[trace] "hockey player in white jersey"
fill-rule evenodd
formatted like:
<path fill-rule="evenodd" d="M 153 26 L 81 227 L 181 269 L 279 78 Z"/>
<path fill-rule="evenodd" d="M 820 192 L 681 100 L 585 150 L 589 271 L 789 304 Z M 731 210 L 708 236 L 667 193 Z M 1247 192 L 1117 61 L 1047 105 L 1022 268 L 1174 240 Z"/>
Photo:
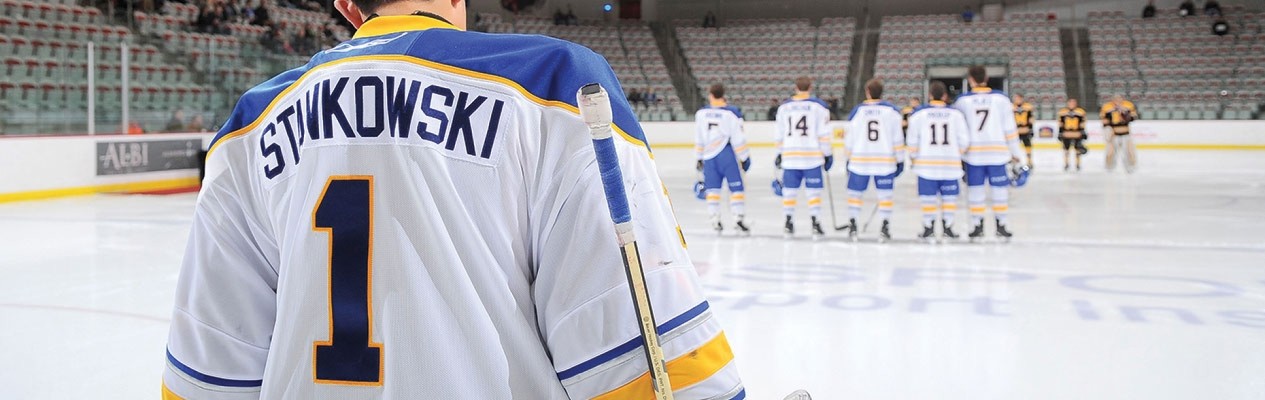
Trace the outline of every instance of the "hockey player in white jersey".
<path fill-rule="evenodd" d="M 935 222 L 938 216 L 942 223 L 942 234 L 945 239 L 958 239 L 958 235 L 952 230 L 963 171 L 962 166 L 962 156 L 967 151 L 970 141 L 970 132 L 962 112 L 947 106 L 948 95 L 945 85 L 939 81 L 934 81 L 930 84 L 928 105 L 916 109 L 909 119 L 909 153 L 913 169 L 918 177 L 918 191 L 923 215 L 921 239 L 930 241 L 935 239 Z"/>
<path fill-rule="evenodd" d="M 883 93 L 883 80 L 875 78 L 868 81 L 865 86 L 866 100 L 854 108 L 848 118 L 849 126 L 845 140 L 845 154 L 847 159 L 849 223 L 845 227 L 850 238 L 857 239 L 857 221 L 862 209 L 862 196 L 870 181 L 874 182 L 878 199 L 877 212 L 881 220 L 880 240 L 890 240 L 890 220 L 894 203 L 893 180 L 903 172 L 906 149 L 902 124 L 903 120 L 900 109 L 891 103 L 880 100 Z"/>
<path fill-rule="evenodd" d="M 821 210 L 821 196 L 824 185 L 823 176 L 833 166 L 833 157 L 828 126 L 830 120 L 829 105 L 811 94 L 812 80 L 806 76 L 795 79 L 796 94 L 777 109 L 775 145 L 777 150 L 775 165 L 783 170 L 782 185 L 783 208 L 786 218 L 783 232 L 788 238 L 794 234 L 793 216 L 797 205 L 799 189 L 802 185 L 806 189 L 808 208 L 811 219 L 813 237 L 819 238 L 825 235 L 818 218 Z"/>
<path fill-rule="evenodd" d="M 696 138 L 695 153 L 697 161 L 697 169 L 703 172 L 705 197 L 713 227 L 719 233 L 724 230 L 719 213 L 723 185 L 727 184 L 730 194 L 730 208 L 735 217 L 735 228 L 741 234 L 749 234 L 750 230 L 744 221 L 745 207 L 745 194 L 743 173 L 750 168 L 751 162 L 743 128 L 743 114 L 738 108 L 728 105 L 724 98 L 725 90 L 723 84 L 716 83 L 709 88 L 709 105 L 696 113 Z"/>
<path fill-rule="evenodd" d="M 587 83 L 598 83 L 610 91 L 615 146 L 628 193 L 646 281 L 676 399 L 742 398 L 744 393 L 725 334 L 711 312 L 688 255 L 641 130 L 610 67 L 600 55 L 575 44 L 541 36 L 487 34 L 464 31 L 466 3 L 461 0 L 335 0 L 335 6 L 358 29 L 351 40 L 318 54 L 305 66 L 281 74 L 245 93 L 211 146 L 176 293 L 162 384 L 164 399 L 528 399 L 652 398 L 652 389 L 619 244 L 603 190 L 589 128 L 578 115 L 576 91 Z"/>
<path fill-rule="evenodd" d="M 1012 161 L 1017 161 L 1026 165 L 1028 161 L 1021 147 L 1014 116 L 1013 105 L 1005 93 L 989 88 L 986 68 L 977 65 L 968 68 L 968 80 L 972 91 L 963 94 L 955 101 L 954 107 L 963 113 L 971 132 L 971 141 L 964 159 L 968 189 L 968 203 L 973 226 L 969 236 L 973 241 L 984 236 L 984 222 L 986 211 L 986 181 L 992 189 L 992 208 L 996 223 L 996 235 L 1006 241 L 1012 236 L 1007 227 L 1008 193 L 1010 182 L 1006 165 Z"/>

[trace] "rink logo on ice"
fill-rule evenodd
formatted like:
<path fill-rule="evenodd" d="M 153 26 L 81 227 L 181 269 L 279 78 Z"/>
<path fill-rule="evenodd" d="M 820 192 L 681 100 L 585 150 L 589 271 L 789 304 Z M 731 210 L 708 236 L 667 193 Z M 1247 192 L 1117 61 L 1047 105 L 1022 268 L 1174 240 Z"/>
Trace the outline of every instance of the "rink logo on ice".
<path fill-rule="evenodd" d="M 183 140 L 124 141 L 98 142 L 96 150 L 97 168 L 97 176 L 102 176 L 198 168 L 198 155 L 203 146 L 201 139 L 185 139 Z"/>
<path fill-rule="evenodd" d="M 979 268 L 894 268 L 878 270 L 838 264 L 754 264 L 724 272 L 725 281 L 765 282 L 796 286 L 797 290 L 789 292 L 755 292 L 735 289 L 725 284 L 707 285 L 709 301 L 717 308 L 750 311 L 810 307 L 839 312 L 901 312 L 919 315 L 950 313 L 992 318 L 1027 317 L 1057 318 L 1061 315 L 1084 322 L 1198 326 L 1226 326 L 1265 329 L 1265 311 L 1258 308 L 1226 309 L 1226 305 L 1240 305 L 1256 295 L 1237 285 L 1209 279 L 1154 275 L 1093 274 L 1065 276 L 1043 276 L 1035 273 Z M 1040 296 L 1015 296 L 1026 286 L 1032 287 Z M 749 287 L 748 282 L 733 286 L 738 288 Z"/>
<path fill-rule="evenodd" d="M 260 171 L 268 181 L 274 181 L 293 172 L 303 161 L 304 150 L 328 146 L 373 145 L 416 146 L 434 150 L 434 154 L 489 166 L 495 165 L 498 137 L 513 130 L 513 110 L 506 96 L 476 87 L 461 87 L 426 76 L 401 72 L 393 74 L 382 73 L 348 76 L 346 70 L 339 75 L 308 80 L 277 101 L 274 109 L 261 118 L 256 155 L 261 158 Z"/>

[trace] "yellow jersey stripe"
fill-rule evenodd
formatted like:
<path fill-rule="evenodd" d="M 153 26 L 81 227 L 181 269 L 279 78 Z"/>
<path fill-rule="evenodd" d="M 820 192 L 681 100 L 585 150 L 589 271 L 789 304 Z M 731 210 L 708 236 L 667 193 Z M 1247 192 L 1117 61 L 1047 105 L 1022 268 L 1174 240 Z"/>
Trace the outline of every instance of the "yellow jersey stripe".
<path fill-rule="evenodd" d="M 673 391 L 680 390 L 706 380 L 731 362 L 733 358 L 732 351 L 722 331 L 715 337 L 695 350 L 668 362 L 666 366 Z M 654 393 L 648 371 L 632 381 L 620 387 L 595 397 L 594 400 L 634 399 L 654 399 Z"/>

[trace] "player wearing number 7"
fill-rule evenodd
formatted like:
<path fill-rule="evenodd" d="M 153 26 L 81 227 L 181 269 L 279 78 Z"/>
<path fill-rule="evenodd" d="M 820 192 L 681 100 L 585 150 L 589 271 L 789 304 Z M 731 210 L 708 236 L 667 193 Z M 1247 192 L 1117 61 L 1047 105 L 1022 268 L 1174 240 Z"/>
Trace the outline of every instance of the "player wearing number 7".
<path fill-rule="evenodd" d="M 947 239 L 955 239 L 959 236 L 952 230 L 963 173 L 961 160 L 970 142 L 970 132 L 964 117 L 960 111 L 947 106 L 947 91 L 943 82 L 932 81 L 929 90 L 930 100 L 927 105 L 914 111 L 909 120 L 909 152 L 914 171 L 918 177 L 918 189 L 923 215 L 921 239 L 934 241 L 934 226 L 938 216 L 942 222 L 942 234 Z"/>
<path fill-rule="evenodd" d="M 641 334 L 588 127 L 578 114 L 576 90 L 594 81 L 611 91 L 610 131 L 633 220 L 622 227 L 634 231 L 660 345 L 676 399 L 729 399 L 745 395 L 726 338 L 703 293 L 642 132 L 611 68 L 601 56 L 579 45 L 541 36 L 484 34 L 464 31 L 466 3 L 461 0 L 335 0 L 334 4 L 357 29 L 354 38 L 245 93 L 211 147 L 176 291 L 163 375 L 164 399 L 646 399 L 654 397 Z"/>
<path fill-rule="evenodd" d="M 857 220 L 862 208 L 862 195 L 873 179 L 878 199 L 878 215 L 882 221 L 879 240 L 890 240 L 890 219 L 894 203 L 893 180 L 903 172 L 906 149 L 904 135 L 901 129 L 902 118 L 899 108 L 888 102 L 881 100 L 884 89 L 882 79 L 875 78 L 868 81 L 865 86 L 866 100 L 854 108 L 849 117 L 849 128 L 845 140 L 845 152 L 848 162 L 848 202 L 850 218 L 847 228 L 849 237 L 855 240 L 857 236 Z"/>
<path fill-rule="evenodd" d="M 992 206 L 996 224 L 996 236 L 1007 241 L 1012 235 L 1007 228 L 1008 192 L 1010 181 L 1006 166 L 1012 160 L 1027 165 L 1028 159 L 1021 147 L 1012 103 L 1004 92 L 988 88 L 988 77 L 985 67 L 977 65 L 968 68 L 968 81 L 972 89 L 958 97 L 953 106 L 963 113 L 971 130 L 971 140 L 964 158 L 966 169 L 965 173 L 968 186 L 968 201 L 973 226 L 969 236 L 973 241 L 984 237 L 984 218 L 986 211 L 986 182 L 992 187 Z"/>

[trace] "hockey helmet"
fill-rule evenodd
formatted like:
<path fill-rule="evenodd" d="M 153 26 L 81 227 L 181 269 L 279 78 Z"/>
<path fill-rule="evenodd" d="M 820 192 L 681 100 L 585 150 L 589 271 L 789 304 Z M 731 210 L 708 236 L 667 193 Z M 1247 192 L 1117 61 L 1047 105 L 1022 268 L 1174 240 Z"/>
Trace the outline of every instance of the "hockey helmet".
<path fill-rule="evenodd" d="M 693 186 L 693 191 L 697 199 L 702 200 L 706 200 L 706 192 L 704 184 L 702 181 L 697 181 Z"/>
<path fill-rule="evenodd" d="M 1016 163 L 1011 167 L 1011 181 L 1013 186 L 1017 187 L 1021 187 L 1025 186 L 1029 178 L 1031 169 L 1027 165 Z"/>
<path fill-rule="evenodd" d="M 783 187 L 781 179 L 773 179 L 771 184 L 773 193 L 776 196 L 782 196 L 782 191 Z"/>

